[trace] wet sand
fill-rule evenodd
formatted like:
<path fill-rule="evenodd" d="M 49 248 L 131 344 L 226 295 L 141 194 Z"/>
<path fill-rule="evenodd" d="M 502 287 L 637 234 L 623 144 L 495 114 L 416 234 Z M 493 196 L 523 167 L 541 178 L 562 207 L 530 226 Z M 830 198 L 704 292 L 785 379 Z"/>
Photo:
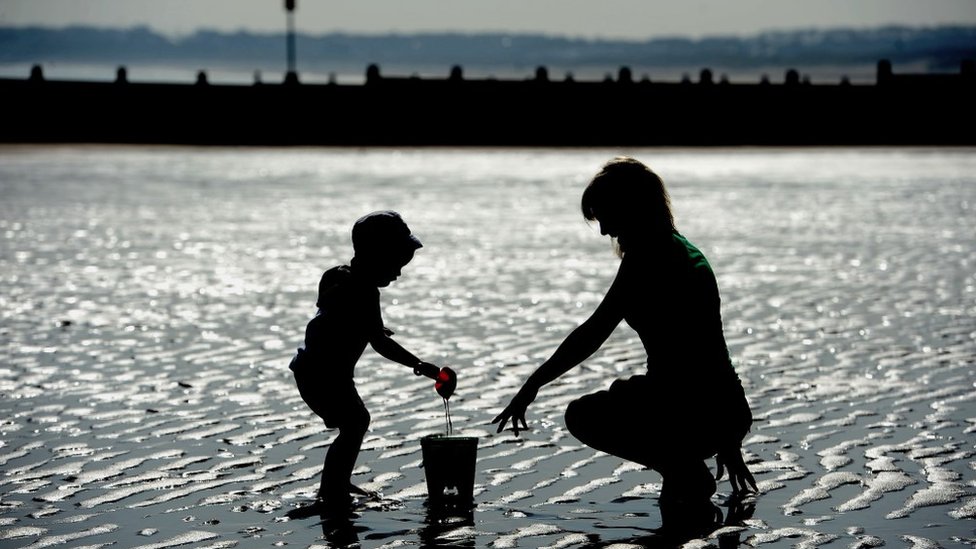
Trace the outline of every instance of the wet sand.
<path fill-rule="evenodd" d="M 645 355 L 634 332 L 622 325 L 598 355 L 544 389 L 529 411 L 530 430 L 517 439 L 488 425 L 524 379 L 599 302 L 617 267 L 608 243 L 578 215 L 579 194 L 587 178 L 615 151 L 279 150 L 87 147 L 1 147 L 0 152 L 0 337 L 0 547 L 327 547 L 358 542 L 360 547 L 661 547 L 658 474 L 584 447 L 566 432 L 561 416 L 569 400 L 644 369 Z M 704 251 L 718 274 L 729 346 L 757 419 L 743 449 L 761 490 L 746 512 L 730 513 L 724 480 L 715 499 L 731 523 L 687 547 L 971 547 L 976 539 L 976 403 L 976 151 L 971 149 L 763 150 L 628 150 L 658 170 L 670 187 L 679 229 Z M 455 433 L 480 437 L 473 513 L 444 520 L 428 512 L 419 438 L 444 431 L 443 407 L 430 382 L 367 351 L 357 369 L 358 386 L 373 417 L 353 481 L 385 496 L 348 525 L 284 515 L 314 495 L 325 450 L 333 436 L 303 405 L 286 367 L 313 311 L 318 275 L 351 255 L 347 231 L 357 216 L 380 207 L 399 210 L 426 246 L 383 296 L 385 320 L 400 342 L 427 360 L 455 368 L 460 378 L 452 406 Z M 647 436 L 652 426 L 634 425 L 634 437 Z"/>

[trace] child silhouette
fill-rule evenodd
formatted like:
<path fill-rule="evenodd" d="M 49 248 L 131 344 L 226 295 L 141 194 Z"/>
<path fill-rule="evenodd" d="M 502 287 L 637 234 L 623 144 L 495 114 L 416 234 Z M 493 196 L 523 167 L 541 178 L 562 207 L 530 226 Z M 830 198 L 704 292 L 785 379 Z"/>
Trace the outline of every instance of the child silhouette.
<path fill-rule="evenodd" d="M 391 338 L 394 333 L 384 327 L 381 314 L 378 288 L 385 287 L 400 276 L 402 268 L 411 261 L 416 250 L 423 247 L 397 212 L 387 210 L 370 213 L 356 221 L 352 230 L 354 256 L 349 264 L 330 268 L 322 275 L 318 291 L 317 312 L 307 325 L 303 347 L 299 348 L 290 365 L 303 401 L 331 428 L 337 428 L 340 432 L 327 451 L 315 506 L 327 512 L 348 513 L 354 504 L 350 492 L 364 494 L 362 490 L 352 485 L 350 477 L 371 418 L 354 384 L 354 368 L 368 344 L 383 357 L 413 369 L 414 373 L 435 379 L 440 368 L 419 359 Z"/>

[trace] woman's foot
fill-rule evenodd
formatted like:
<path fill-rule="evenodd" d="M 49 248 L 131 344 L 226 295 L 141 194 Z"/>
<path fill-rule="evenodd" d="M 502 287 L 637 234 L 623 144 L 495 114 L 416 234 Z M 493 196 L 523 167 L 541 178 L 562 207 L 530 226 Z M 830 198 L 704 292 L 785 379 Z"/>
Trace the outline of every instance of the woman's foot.
<path fill-rule="evenodd" d="M 659 505 L 662 518 L 662 530 L 677 535 L 689 535 L 693 537 L 712 531 L 722 522 L 721 511 L 710 500 L 716 489 L 715 480 L 704 461 L 697 461 L 670 468 L 664 480 Z"/>
<path fill-rule="evenodd" d="M 704 461 L 697 461 L 679 466 L 669 467 L 664 477 L 660 501 L 673 500 L 710 500 L 711 496 L 715 494 L 717 487 L 714 477 Z"/>
<path fill-rule="evenodd" d="M 669 500 L 660 499 L 659 503 L 662 520 L 661 534 L 687 539 L 707 535 L 722 525 L 722 511 L 708 499 L 696 498 L 676 498 Z"/>

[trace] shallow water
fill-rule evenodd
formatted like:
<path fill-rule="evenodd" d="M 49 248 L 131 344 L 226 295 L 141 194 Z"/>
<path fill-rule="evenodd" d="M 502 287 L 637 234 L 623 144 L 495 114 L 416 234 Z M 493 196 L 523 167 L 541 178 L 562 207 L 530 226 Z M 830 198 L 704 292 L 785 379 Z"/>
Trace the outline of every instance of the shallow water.
<path fill-rule="evenodd" d="M 358 540 L 361 547 L 436 546 L 508 547 L 657 546 L 659 475 L 582 446 L 566 432 L 561 416 L 569 400 L 644 369 L 644 354 L 634 333 L 622 325 L 600 353 L 544 390 L 529 411 L 530 431 L 516 439 L 488 425 L 523 380 L 598 303 L 618 265 L 607 241 L 578 214 L 579 191 L 604 160 L 620 152 L 634 154 L 655 168 L 669 183 L 679 229 L 704 251 L 719 276 L 727 338 L 757 420 L 744 448 L 761 489 L 752 515 L 690 546 L 969 547 L 976 538 L 974 434 L 976 430 L 976 149 L 456 150 L 204 149 L 157 147 L 0 147 L 0 336 L 0 546 L 9 547 L 86 546 L 202 547 L 327 546 Z M 383 207 L 399 210 L 425 245 L 400 279 L 383 292 L 385 321 L 402 343 L 426 360 L 455 368 L 460 379 L 451 406 L 455 434 L 480 436 L 475 512 L 469 517 L 439 522 L 427 514 L 419 439 L 444 430 L 444 408 L 430 381 L 367 352 L 357 369 L 358 384 L 373 418 L 354 481 L 386 496 L 346 529 L 313 519 L 287 520 L 284 513 L 314 495 L 325 449 L 333 436 L 305 409 L 286 368 L 313 308 L 321 270 L 350 258 L 349 227 L 359 215 Z M 715 502 L 722 504 L 730 486 L 722 481 Z M 652 426 L 636 426 L 635 436 L 653 436 Z"/>

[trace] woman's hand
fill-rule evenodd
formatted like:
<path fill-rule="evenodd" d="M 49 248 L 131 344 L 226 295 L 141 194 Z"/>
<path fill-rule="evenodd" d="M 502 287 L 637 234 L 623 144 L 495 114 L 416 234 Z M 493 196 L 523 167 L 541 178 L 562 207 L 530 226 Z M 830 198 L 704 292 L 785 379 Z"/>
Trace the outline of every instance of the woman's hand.
<path fill-rule="evenodd" d="M 738 445 L 721 448 L 716 456 L 717 471 L 716 474 L 716 481 L 721 479 L 726 468 L 728 470 L 729 480 L 732 487 L 732 498 L 738 498 L 750 493 L 758 492 L 756 481 L 742 458 L 741 449 Z"/>
<path fill-rule="evenodd" d="M 503 431 L 508 421 L 511 420 L 514 435 L 518 436 L 520 428 L 519 423 L 522 430 L 528 430 L 525 418 L 525 413 L 529 404 L 534 401 L 537 395 L 538 389 L 526 382 L 508 405 L 491 423 L 499 423 L 497 431 L 499 433 Z"/>

